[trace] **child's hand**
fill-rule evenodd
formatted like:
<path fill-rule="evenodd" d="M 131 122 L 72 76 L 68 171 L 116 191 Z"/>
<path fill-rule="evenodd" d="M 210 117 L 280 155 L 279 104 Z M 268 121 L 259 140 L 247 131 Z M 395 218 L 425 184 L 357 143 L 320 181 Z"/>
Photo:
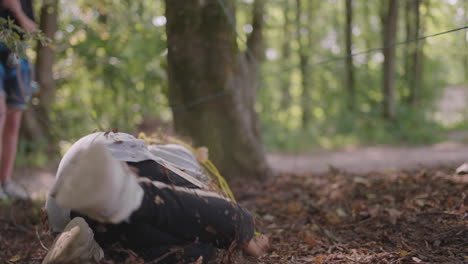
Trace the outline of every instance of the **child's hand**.
<path fill-rule="evenodd" d="M 28 32 L 34 32 L 38 30 L 37 24 L 33 21 L 29 19 L 24 19 L 21 24 L 22 28 Z"/>
<path fill-rule="evenodd" d="M 22 9 L 20 0 L 3 0 L 3 7 L 7 9 L 9 9 L 14 13 L 21 11 Z"/>
<path fill-rule="evenodd" d="M 248 243 L 244 250 L 247 254 L 258 257 L 264 255 L 268 252 L 270 248 L 270 244 L 269 239 L 267 236 L 263 235 L 257 235 L 259 236 L 254 236 Z"/>
<path fill-rule="evenodd" d="M 27 16 L 24 12 L 22 8 L 20 0 L 3 0 L 3 8 L 5 8 L 10 9 L 13 14 L 18 21 L 21 27 L 25 30 L 29 32 L 32 32 L 37 31 L 38 28 L 36 23 Z"/>

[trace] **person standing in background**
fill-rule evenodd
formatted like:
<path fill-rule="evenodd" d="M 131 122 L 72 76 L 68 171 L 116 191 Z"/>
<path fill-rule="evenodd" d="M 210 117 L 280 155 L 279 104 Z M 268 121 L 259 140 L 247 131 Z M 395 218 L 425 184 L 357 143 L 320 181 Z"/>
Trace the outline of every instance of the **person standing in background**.
<path fill-rule="evenodd" d="M 31 85 L 31 70 L 28 62 L 26 58 L 20 57 L 9 49 L 5 44 L 0 42 L 0 200 L 11 198 L 28 199 L 28 195 L 25 190 L 12 181 L 13 168 L 16 155 L 20 125 L 23 112 L 32 94 L 34 89 Z M 37 24 L 35 24 L 32 0 L 0 0 L 0 17 L 11 20 L 27 32 L 32 32 L 37 30 Z"/>

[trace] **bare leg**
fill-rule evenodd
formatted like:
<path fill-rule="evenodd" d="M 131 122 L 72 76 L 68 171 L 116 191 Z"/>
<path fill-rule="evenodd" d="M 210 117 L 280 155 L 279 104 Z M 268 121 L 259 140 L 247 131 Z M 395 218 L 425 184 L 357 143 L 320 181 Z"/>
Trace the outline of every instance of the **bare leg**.
<path fill-rule="evenodd" d="M 0 162 L 1 160 L 3 149 L 2 150 L 3 143 L 2 145 L 3 141 L 2 139 L 5 126 L 6 114 L 7 109 L 6 105 L 5 96 L 1 95 L 0 96 Z M 3 183 L 3 181 L 0 176 L 0 200 L 4 200 L 9 199 L 7 195 L 4 191 L 2 187 Z M 0 164 L 0 170 L 1 168 L 1 162 Z M 1 90 L 1 85 L 0 88 Z"/>
<path fill-rule="evenodd" d="M 7 111 L 3 134 L 2 135 L 2 152 L 0 172 L 0 181 L 3 183 L 11 179 L 15 158 L 17 149 L 18 137 L 22 114 L 22 110 L 14 109 L 8 109 Z"/>
<path fill-rule="evenodd" d="M 5 122 L 7 113 L 6 101 L 5 96 L 0 95 L 0 161 L 2 156 L 3 150 L 3 134 L 5 126 Z M 0 178 L 0 184 L 4 183 L 3 182 L 3 180 L 1 176 Z M 1 165 L 0 167 L 1 169 Z"/>

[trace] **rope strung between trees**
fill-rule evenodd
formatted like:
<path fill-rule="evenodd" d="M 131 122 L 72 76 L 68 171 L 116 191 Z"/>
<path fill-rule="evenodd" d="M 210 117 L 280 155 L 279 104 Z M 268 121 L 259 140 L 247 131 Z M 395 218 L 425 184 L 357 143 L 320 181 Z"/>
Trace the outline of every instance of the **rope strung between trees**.
<path fill-rule="evenodd" d="M 435 37 L 468 29 L 468 25 L 467 25 L 429 35 L 418 37 L 414 39 L 394 43 L 386 46 L 370 49 L 363 51 L 357 52 L 343 56 L 330 58 L 326 59 L 307 65 L 307 67 L 312 67 L 317 65 L 321 65 L 336 61 L 344 60 L 351 57 L 367 54 L 398 46 L 406 45 L 415 42 Z M 188 104 L 172 105 L 168 105 L 166 106 L 171 107 L 174 112 L 186 111 L 193 107 L 224 95 L 227 93 L 227 89 L 204 96 L 198 97 Z M 236 35 L 236 38 L 246 45 L 246 51 L 255 61 L 255 58 L 247 45 L 247 42 L 240 35 L 236 29 L 234 17 L 229 12 L 224 0 L 217 0 L 229 22 L 229 23 Z M 285 68 L 277 72 L 271 72 L 262 74 L 262 77 L 281 74 L 281 73 L 288 72 L 296 68 L 297 66 Z M 55 138 L 61 139 L 60 133 L 50 126 L 49 128 Z M 99 122 L 88 113 L 93 121 L 97 124 L 100 130 L 104 131 Z M 45 119 L 39 116 L 35 116 L 40 119 L 42 122 L 47 123 Z"/>
<path fill-rule="evenodd" d="M 254 63 L 257 64 L 259 63 L 250 49 L 247 43 L 247 40 L 241 37 L 237 30 L 235 21 L 234 17 L 230 14 L 226 4 L 225 4 L 224 0 L 217 0 L 218 4 L 219 4 L 228 20 L 231 27 L 232 27 L 237 39 L 241 41 L 246 47 L 246 51 L 247 55 L 251 58 Z"/>
<path fill-rule="evenodd" d="M 409 44 L 415 42 L 459 31 L 468 29 L 468 25 L 463 26 L 429 35 L 419 37 L 409 40 L 394 43 L 386 46 L 375 48 L 338 57 L 334 57 L 322 60 L 315 63 L 308 64 L 306 67 L 311 67 L 325 64 L 336 61 L 344 60 L 348 58 L 363 55 L 380 51 L 390 48 Z M 236 28 L 235 19 L 230 13 L 224 0 L 216 0 L 222 9 L 224 14 L 228 20 L 230 25 L 235 33 L 237 39 L 246 45 L 246 52 L 251 58 L 257 62 L 255 58 L 249 48 L 245 39 L 241 37 Z M 184 111 L 195 106 L 203 103 L 212 99 L 222 96 L 226 94 L 226 90 L 222 90 L 222 91 L 208 95 L 196 98 L 190 103 L 184 105 L 180 105 L 171 108 L 175 111 Z M 289 72 L 297 68 L 297 66 L 294 66 L 285 68 L 277 72 L 271 72 L 263 74 L 262 73 L 262 77 L 281 74 L 285 72 Z"/>
<path fill-rule="evenodd" d="M 369 49 L 364 51 L 358 52 L 343 56 L 338 57 L 334 57 L 322 60 L 315 63 L 308 64 L 306 67 L 311 67 L 325 64 L 336 61 L 344 60 L 348 58 L 380 51 L 386 49 L 390 48 L 409 44 L 415 42 L 459 31 L 468 29 L 468 25 L 460 27 L 437 33 L 429 35 L 423 36 L 413 39 L 405 41 L 397 42 L 386 46 L 375 48 Z M 179 105 L 173 108 L 174 111 L 184 111 L 195 106 L 203 103 L 212 99 L 222 96 L 226 94 L 226 90 L 222 90 L 222 91 L 208 95 L 196 98 L 190 103 L 183 105 Z M 293 67 L 284 68 L 277 72 L 271 72 L 263 74 L 262 73 L 262 77 L 281 74 L 285 72 L 289 72 L 297 68 L 297 66 L 291 66 Z M 226 10 L 225 14 L 229 17 L 229 12 L 228 14 Z M 222 3 L 222 0 L 218 0 L 218 2 Z M 238 39 L 242 40 L 241 38 Z"/>
<path fill-rule="evenodd" d="M 348 58 L 367 54 L 376 52 L 395 47 L 409 44 L 415 42 L 438 36 L 455 32 L 468 29 L 468 25 L 449 30 L 429 35 L 419 37 L 409 40 L 398 42 L 385 46 L 366 50 L 349 54 L 344 56 L 328 58 L 314 63 L 309 64 L 305 67 L 313 67 L 313 66 L 325 64 L 336 61 L 344 60 Z M 296 68 L 296 66 L 292 67 L 284 68 L 278 72 L 271 72 L 265 75 L 274 75 L 283 73 L 285 71 L 290 71 Z"/>

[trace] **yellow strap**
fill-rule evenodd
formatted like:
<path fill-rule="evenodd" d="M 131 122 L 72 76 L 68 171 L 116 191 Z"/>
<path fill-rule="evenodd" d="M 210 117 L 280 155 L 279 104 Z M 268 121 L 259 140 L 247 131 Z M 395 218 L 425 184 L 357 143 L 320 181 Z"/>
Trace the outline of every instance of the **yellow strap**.
<path fill-rule="evenodd" d="M 148 145 L 153 144 L 178 144 L 183 146 L 190 150 L 194 155 L 197 159 L 198 163 L 203 166 L 208 175 L 211 179 L 219 184 L 218 188 L 226 195 L 232 200 L 235 201 L 234 196 L 228 184 L 224 178 L 219 172 L 219 171 L 216 167 L 209 159 L 201 158 L 199 154 L 197 149 L 195 149 L 191 146 L 185 142 L 174 137 L 168 136 L 159 136 L 155 133 L 148 137 L 145 133 L 141 132 L 138 136 L 139 139 L 143 139 Z"/>

